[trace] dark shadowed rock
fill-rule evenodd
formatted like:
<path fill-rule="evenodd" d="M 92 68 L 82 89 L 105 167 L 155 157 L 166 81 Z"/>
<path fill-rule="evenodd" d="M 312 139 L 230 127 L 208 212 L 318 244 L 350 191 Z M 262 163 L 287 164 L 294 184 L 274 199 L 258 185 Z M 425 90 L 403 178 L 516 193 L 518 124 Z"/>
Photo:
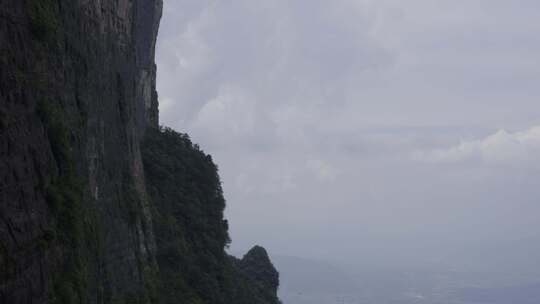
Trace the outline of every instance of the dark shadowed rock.
<path fill-rule="evenodd" d="M 267 254 L 255 251 L 240 274 L 223 250 L 228 242 L 227 222 L 223 218 L 224 200 L 216 167 L 210 156 L 206 155 L 184 135 L 159 127 L 156 84 L 155 47 L 163 0 L 1 0 L 0 5 L 0 304 L 57 303 L 144 304 L 148 303 L 267 304 L 276 303 L 277 271 L 270 269 Z M 146 140 L 144 162 L 140 147 L 145 136 L 153 140 Z"/>
<path fill-rule="evenodd" d="M 131 302 L 148 303 L 151 297 L 151 273 L 155 270 L 153 254 L 154 243 L 143 173 L 139 145 L 146 125 L 157 126 L 157 96 L 155 88 L 154 46 L 161 13 L 161 0 L 1 0 L 0 5 L 0 303 L 90 303 Z"/>
<path fill-rule="evenodd" d="M 279 274 L 271 262 L 266 250 L 260 246 L 255 246 L 245 254 L 238 265 L 241 269 L 248 277 L 262 286 L 266 289 L 275 292 L 277 295 L 277 290 L 279 286 Z"/>

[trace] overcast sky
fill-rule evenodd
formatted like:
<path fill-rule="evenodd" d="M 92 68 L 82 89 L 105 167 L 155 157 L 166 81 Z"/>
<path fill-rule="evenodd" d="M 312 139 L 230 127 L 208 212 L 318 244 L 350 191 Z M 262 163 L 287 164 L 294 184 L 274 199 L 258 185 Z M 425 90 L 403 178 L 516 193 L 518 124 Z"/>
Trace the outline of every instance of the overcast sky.
<path fill-rule="evenodd" d="M 187 133 L 218 163 L 228 204 L 226 215 L 231 222 L 232 250 L 243 250 L 258 242 L 274 253 L 310 257 L 351 259 L 377 256 L 393 260 L 426 252 L 422 259 L 439 258 L 444 248 L 536 236 L 540 228 L 540 2 L 535 0 L 221 0 L 166 0 L 158 42 L 157 57 L 161 123 Z"/>

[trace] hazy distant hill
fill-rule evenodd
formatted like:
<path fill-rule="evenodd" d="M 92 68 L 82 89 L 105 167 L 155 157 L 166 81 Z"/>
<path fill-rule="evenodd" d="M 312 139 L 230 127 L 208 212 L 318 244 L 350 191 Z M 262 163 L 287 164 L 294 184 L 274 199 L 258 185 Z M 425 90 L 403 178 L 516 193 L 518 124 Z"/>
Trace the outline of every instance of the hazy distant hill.
<path fill-rule="evenodd" d="M 342 269 L 327 262 L 296 257 L 284 256 L 272 256 L 272 260 L 274 264 L 280 271 L 280 284 L 279 295 L 285 304 L 327 304 L 336 303 L 337 298 L 345 294 L 350 294 L 357 291 L 353 278 Z"/>
<path fill-rule="evenodd" d="M 477 303 L 502 304 L 536 304 L 540 303 L 540 283 L 528 285 L 499 288 L 468 288 L 460 291 L 460 297 L 463 301 Z"/>
<path fill-rule="evenodd" d="M 487 241 L 484 243 L 456 248 L 454 252 L 450 253 L 447 258 L 448 264 L 457 269 L 481 272 L 492 272 L 514 274 L 520 273 L 532 275 L 540 275 L 540 268 L 537 266 L 540 265 L 540 236 L 533 236 L 531 237 L 507 241 L 491 242 Z"/>
<path fill-rule="evenodd" d="M 280 271 L 281 279 L 281 286 L 282 292 L 294 292 L 298 293 L 315 291 L 320 292 L 346 292 L 354 290 L 356 286 L 352 283 L 352 277 L 338 267 L 324 261 L 320 261 L 303 258 L 286 256 L 272 256 L 273 262 Z"/>
<path fill-rule="evenodd" d="M 377 268 L 375 264 L 370 268 L 356 267 L 345 268 L 331 262 L 287 256 L 272 256 L 273 261 L 280 273 L 280 297 L 285 304 L 377 304 L 384 303 L 409 304 L 540 304 L 540 283 L 534 284 L 540 276 L 535 275 L 533 270 L 525 273 L 517 269 L 534 268 L 535 257 L 525 257 L 526 248 L 535 248 L 526 244 L 534 240 L 528 239 L 476 247 L 468 262 L 456 255 L 451 264 L 461 264 L 462 269 L 456 270 L 449 265 L 432 265 L 422 270 L 407 269 Z M 464 269 L 469 265 L 476 266 L 468 270 Z M 483 255 L 486 261 L 480 260 Z"/>

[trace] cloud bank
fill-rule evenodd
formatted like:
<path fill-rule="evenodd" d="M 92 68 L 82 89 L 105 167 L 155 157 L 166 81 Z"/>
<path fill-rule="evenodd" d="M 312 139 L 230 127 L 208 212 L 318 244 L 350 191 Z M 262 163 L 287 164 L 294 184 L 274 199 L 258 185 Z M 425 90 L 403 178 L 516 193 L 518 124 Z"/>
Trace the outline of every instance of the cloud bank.
<path fill-rule="evenodd" d="M 231 223 L 232 247 L 242 251 L 259 241 L 272 251 L 292 255 L 358 260 L 411 258 L 422 259 L 467 240 L 473 243 L 488 239 L 509 239 L 540 231 L 538 155 L 538 135 L 540 126 L 538 99 L 540 95 L 540 35 L 540 5 L 539 1 L 471 0 L 350 0 L 248 1 L 183 0 L 166 2 L 157 48 L 158 80 L 161 122 L 191 136 L 219 165 L 228 204 L 226 211 Z M 496 130 L 526 130 L 520 132 Z"/>
<path fill-rule="evenodd" d="M 470 141 L 462 141 L 459 145 L 446 149 L 442 149 L 426 152 L 419 152 L 415 154 L 415 158 L 419 160 L 436 163 L 479 162 L 489 165 L 507 165 L 536 166 L 540 158 L 540 126 L 536 126 L 524 131 L 511 133 L 505 130 L 500 130 L 493 134 L 482 139 Z"/>

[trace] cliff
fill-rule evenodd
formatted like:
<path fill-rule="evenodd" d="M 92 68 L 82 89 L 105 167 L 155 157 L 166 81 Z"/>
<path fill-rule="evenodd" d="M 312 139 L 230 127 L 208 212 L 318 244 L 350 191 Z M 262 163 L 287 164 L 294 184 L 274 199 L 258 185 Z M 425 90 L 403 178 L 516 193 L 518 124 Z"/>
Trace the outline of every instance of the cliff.
<path fill-rule="evenodd" d="M 158 291 L 161 303 L 178 303 L 178 299 L 183 299 L 183 304 L 200 303 L 270 304 L 277 303 L 278 273 L 270 262 L 265 250 L 260 247 L 255 247 L 240 261 L 228 256 L 224 250 L 229 241 L 228 224 L 223 218 L 225 203 L 216 166 L 210 156 L 205 154 L 186 134 L 181 134 L 166 128 L 148 130 L 142 148 L 148 193 L 153 204 L 152 213 L 157 246 L 156 255 L 160 271 L 158 275 Z"/>
<path fill-rule="evenodd" d="M 172 216 L 176 218 L 206 218 L 223 224 L 201 234 L 197 231 L 207 226 L 180 225 L 183 235 L 193 235 L 185 243 L 198 249 L 191 252 L 181 251 L 178 259 L 193 259 L 198 267 L 213 267 L 204 274 L 210 276 L 229 268 L 227 259 L 217 259 L 209 265 L 201 253 L 210 252 L 217 257 L 223 257 L 228 230 L 222 218 L 224 199 L 216 197 L 218 181 L 216 167 L 205 165 L 212 184 L 207 185 L 184 179 L 169 182 L 189 186 L 185 195 L 198 196 L 202 193 L 210 198 L 211 204 L 199 210 L 193 206 L 181 209 L 181 215 L 171 215 L 164 207 L 182 204 L 183 197 L 173 200 L 176 194 L 147 192 L 147 186 L 156 182 L 145 177 L 141 146 L 146 133 L 158 133 L 158 104 L 155 82 L 154 50 L 162 6 L 161 0 L 3 0 L 0 6 L 0 303 L 161 303 L 167 273 L 184 277 L 191 282 L 199 282 L 182 268 L 173 268 L 175 260 L 164 261 L 163 254 L 167 249 L 161 241 L 161 232 L 177 228 L 175 224 L 168 228 L 160 216 Z M 189 303 L 185 298 L 195 285 L 190 285 L 175 303 Z M 198 303 L 220 303 L 215 297 Z M 172 235 L 171 241 L 182 242 L 179 235 Z M 159 200 L 159 194 L 170 198 L 166 203 Z"/>
<path fill-rule="evenodd" d="M 242 297 L 247 299 L 247 301 L 238 303 L 280 303 L 277 296 L 277 290 L 279 286 L 279 274 L 272 264 L 266 251 L 263 247 L 255 246 L 240 259 L 230 257 L 233 266 L 234 276 L 237 280 L 243 281 L 234 285 L 239 286 L 246 286 L 245 291 L 248 294 Z"/>

